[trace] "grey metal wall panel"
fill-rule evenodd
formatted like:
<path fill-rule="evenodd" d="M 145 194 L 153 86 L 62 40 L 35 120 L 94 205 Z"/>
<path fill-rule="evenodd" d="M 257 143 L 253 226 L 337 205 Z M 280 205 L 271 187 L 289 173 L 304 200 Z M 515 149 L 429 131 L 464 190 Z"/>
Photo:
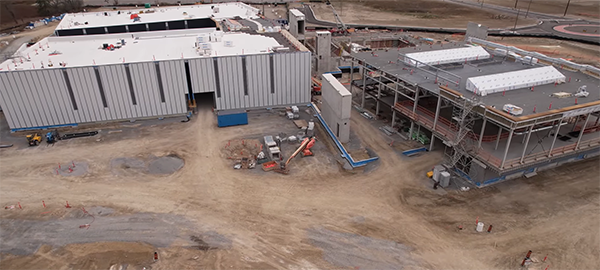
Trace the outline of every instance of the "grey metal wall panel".
<path fill-rule="evenodd" d="M 24 127 L 27 125 L 25 120 L 26 116 L 24 112 L 24 108 L 21 103 L 18 91 L 16 91 L 16 88 L 12 73 L 4 73 L 5 77 L 3 79 L 6 91 L 4 96 L 6 96 L 10 103 L 13 107 L 15 112 L 14 116 L 15 126 L 12 128 L 17 128 Z M 2 106 L 6 109 L 7 107 Z"/>
<path fill-rule="evenodd" d="M 110 106 L 108 107 L 115 111 L 119 119 L 133 119 L 132 108 L 131 109 L 132 103 L 131 97 L 129 94 L 129 88 L 125 74 L 125 70 L 123 65 L 111 65 L 109 66 L 100 66 L 99 71 L 103 83 L 106 83 L 105 90 L 114 104 L 114 107 Z"/>
<path fill-rule="evenodd" d="M 0 105 L 2 108 L 10 128 L 14 128 L 21 125 L 19 118 L 20 114 L 20 108 L 13 102 L 14 98 L 12 94 L 12 89 L 8 80 L 8 73 L 0 73 L 0 85 L 1 89 L 0 94 Z"/>
<path fill-rule="evenodd" d="M 48 88 L 48 94 L 54 102 L 55 108 L 57 115 L 60 119 L 61 124 L 65 124 L 76 123 L 72 106 L 70 101 L 70 97 L 68 96 L 66 84 L 61 70 L 55 69 L 49 70 L 43 70 L 37 71 L 43 74 L 44 78 L 46 78 L 46 84 Z"/>
<path fill-rule="evenodd" d="M 268 106 L 267 93 L 270 93 L 268 89 L 269 76 L 269 72 L 268 65 L 269 64 L 268 55 L 254 55 L 252 56 L 247 56 L 246 59 L 248 76 L 248 93 L 250 98 L 249 107 L 257 107 Z"/>
<path fill-rule="evenodd" d="M 151 109 L 148 103 L 152 95 L 155 91 L 156 86 L 152 84 L 152 81 L 155 80 L 156 75 L 150 73 L 150 67 L 151 63 L 137 63 L 133 64 L 129 64 L 134 95 L 136 96 L 136 105 L 132 105 L 132 112 L 135 117 L 146 117 L 152 115 Z"/>
<path fill-rule="evenodd" d="M 246 108 L 247 104 L 243 88 L 243 78 L 241 65 L 242 61 L 240 56 L 236 56 L 232 57 L 225 57 L 219 58 L 219 70 L 222 95 L 221 98 L 216 98 L 221 100 L 222 107 L 224 110 L 240 108 Z"/>
<path fill-rule="evenodd" d="M 17 88 L 21 101 L 24 107 L 24 112 L 26 116 L 26 120 L 27 126 L 40 126 L 41 124 L 39 117 L 39 113 L 37 112 L 37 108 L 35 104 L 32 99 L 32 94 L 29 88 L 27 74 L 24 72 L 16 72 L 11 75 L 13 75 L 13 79 Z"/>
<path fill-rule="evenodd" d="M 55 110 L 51 99 L 52 95 L 48 94 L 48 87 L 46 83 L 45 79 L 42 73 L 38 71 L 33 71 L 29 73 L 30 82 L 36 91 L 36 95 L 40 100 L 39 108 L 43 115 L 45 125 L 55 125 L 59 124 L 58 118 Z"/>
<path fill-rule="evenodd" d="M 170 61 L 161 62 L 161 74 L 163 74 L 163 80 L 167 78 L 168 82 L 164 87 L 166 103 L 169 105 L 169 111 L 171 114 L 184 113 L 186 105 L 185 104 L 185 95 L 188 91 L 187 81 L 186 77 L 184 60 L 176 60 Z"/>
<path fill-rule="evenodd" d="M 189 60 L 190 71 L 192 84 L 192 89 L 194 93 L 199 93 L 214 92 L 216 88 L 215 83 L 214 66 L 212 58 L 203 58 L 197 59 Z M 187 89 L 184 89 L 185 93 L 187 93 Z"/>

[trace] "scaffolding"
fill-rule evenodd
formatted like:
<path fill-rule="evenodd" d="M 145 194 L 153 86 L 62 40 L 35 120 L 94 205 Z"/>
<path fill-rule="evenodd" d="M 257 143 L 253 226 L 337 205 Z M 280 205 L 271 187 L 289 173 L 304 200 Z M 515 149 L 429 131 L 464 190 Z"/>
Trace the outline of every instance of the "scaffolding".
<path fill-rule="evenodd" d="M 477 156 L 478 147 L 475 141 L 470 139 L 468 135 L 473 132 L 473 127 L 475 122 L 478 118 L 478 114 L 472 110 L 474 107 L 479 106 L 484 103 L 479 100 L 473 100 L 463 97 L 453 106 L 452 119 L 452 123 L 456 128 L 458 130 L 454 138 L 444 144 L 450 147 L 450 150 L 445 151 L 447 160 L 446 166 L 452 169 L 453 172 L 461 172 L 470 177 L 475 177 L 476 171 L 471 172 L 470 170 L 472 161 L 474 156 Z M 464 177 L 464 175 L 459 175 L 460 177 Z"/>

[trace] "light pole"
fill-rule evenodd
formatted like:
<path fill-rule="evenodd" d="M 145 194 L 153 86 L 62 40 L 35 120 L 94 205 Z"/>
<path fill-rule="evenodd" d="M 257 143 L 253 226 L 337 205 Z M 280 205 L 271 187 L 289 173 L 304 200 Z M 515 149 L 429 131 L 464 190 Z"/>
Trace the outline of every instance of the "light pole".
<path fill-rule="evenodd" d="M 515 24 L 513 28 L 513 31 L 517 30 L 516 29 L 517 24 L 520 11 L 520 9 L 517 9 L 518 13 L 517 11 L 517 15 L 515 20 Z"/>
<path fill-rule="evenodd" d="M 563 17 L 566 16 L 569 5 L 571 0 L 568 0 L 568 3 L 567 3 Z"/>
<path fill-rule="evenodd" d="M 532 1 L 533 0 L 530 0 L 528 6 L 526 13 L 525 18 L 527 18 L 528 14 Z"/>

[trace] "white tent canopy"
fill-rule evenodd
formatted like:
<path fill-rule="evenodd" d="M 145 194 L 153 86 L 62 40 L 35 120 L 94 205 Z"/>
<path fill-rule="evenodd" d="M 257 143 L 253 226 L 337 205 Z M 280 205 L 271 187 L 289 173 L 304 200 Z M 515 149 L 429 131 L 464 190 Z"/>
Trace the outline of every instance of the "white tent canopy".
<path fill-rule="evenodd" d="M 423 66 L 426 64 L 433 65 L 464 62 L 467 61 L 485 59 L 490 58 L 490 54 L 483 48 L 478 46 L 472 46 L 470 47 L 456 48 L 452 49 L 429 51 L 425 52 L 409 53 L 405 55 L 405 63 L 414 66 Z M 416 61 L 420 62 L 417 65 Z"/>
<path fill-rule="evenodd" d="M 466 89 L 482 96 L 493 93 L 518 89 L 540 85 L 555 83 L 560 83 L 565 81 L 566 77 L 552 66 L 546 66 L 537 68 L 515 71 L 484 76 L 473 77 L 468 79 L 466 85 Z"/>

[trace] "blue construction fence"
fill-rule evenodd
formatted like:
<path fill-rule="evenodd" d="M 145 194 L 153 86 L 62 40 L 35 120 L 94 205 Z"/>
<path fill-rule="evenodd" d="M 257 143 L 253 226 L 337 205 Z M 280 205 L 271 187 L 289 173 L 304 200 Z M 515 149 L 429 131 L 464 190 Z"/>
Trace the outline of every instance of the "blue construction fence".
<path fill-rule="evenodd" d="M 315 115 L 319 120 L 320 122 L 334 142 L 336 146 L 341 153 L 341 156 L 347 160 L 352 168 L 362 167 L 369 163 L 379 159 L 379 157 L 373 157 L 368 159 L 357 161 L 354 160 L 334 134 L 324 120 L 320 114 L 318 108 L 311 103 L 307 106 L 314 108 Z"/>

